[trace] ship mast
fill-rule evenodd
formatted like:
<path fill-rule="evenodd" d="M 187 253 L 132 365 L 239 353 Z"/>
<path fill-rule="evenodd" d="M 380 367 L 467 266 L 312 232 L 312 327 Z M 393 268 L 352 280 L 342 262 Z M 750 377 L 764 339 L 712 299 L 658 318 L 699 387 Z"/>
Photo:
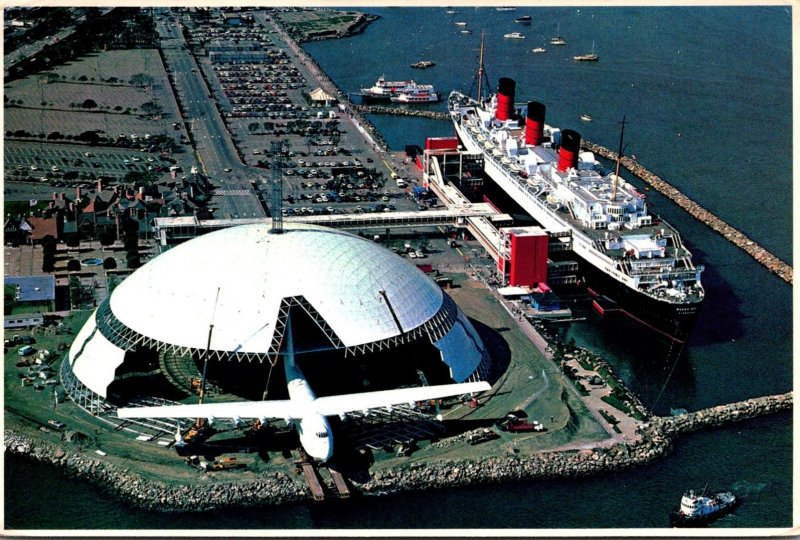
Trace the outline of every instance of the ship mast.
<path fill-rule="evenodd" d="M 482 87 L 482 82 L 484 74 L 484 66 L 483 62 L 484 50 L 484 39 L 485 33 L 483 29 L 481 32 L 481 39 L 479 57 L 479 64 L 477 73 L 478 85 L 477 92 L 478 100 L 481 101 L 483 100 Z"/>
<path fill-rule="evenodd" d="M 469 94 L 470 96 L 477 78 L 477 100 L 482 103 L 483 99 L 483 84 L 485 79 L 486 87 L 490 87 L 489 82 L 484 65 L 484 47 L 485 31 L 481 30 L 481 40 L 479 58 L 479 64 L 475 76 L 471 84 Z"/>
<path fill-rule="evenodd" d="M 616 199 L 617 179 L 619 178 L 620 162 L 622 157 L 623 147 L 624 129 L 626 122 L 626 117 L 624 114 L 621 123 L 621 129 L 619 146 L 616 163 L 615 174 L 612 185 L 612 201 L 613 203 Z"/>

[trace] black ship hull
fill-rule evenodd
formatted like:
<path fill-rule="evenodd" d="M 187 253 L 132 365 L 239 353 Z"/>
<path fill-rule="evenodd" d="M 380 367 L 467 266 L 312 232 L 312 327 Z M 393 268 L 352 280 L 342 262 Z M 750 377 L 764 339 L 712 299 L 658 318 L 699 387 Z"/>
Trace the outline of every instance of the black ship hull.
<path fill-rule="evenodd" d="M 575 255 L 579 262 L 581 271 L 585 279 L 585 284 L 592 296 L 595 309 L 605 316 L 617 314 L 630 317 L 669 339 L 683 343 L 687 341 L 691 335 L 700 312 L 702 301 L 687 303 L 673 303 L 658 300 L 628 287 Z"/>
<path fill-rule="evenodd" d="M 698 318 L 702 302 L 686 303 L 673 303 L 657 300 L 629 287 L 600 270 L 573 251 L 550 253 L 550 258 L 554 260 L 573 260 L 579 263 L 579 272 L 583 279 L 583 285 L 590 290 L 595 297 L 596 309 L 604 315 L 611 316 L 618 315 L 631 317 L 668 339 L 684 343 L 689 339 Z M 479 194 L 487 196 L 495 206 L 512 215 L 522 213 L 530 215 L 487 174 L 487 179 Z M 562 288 L 574 289 L 573 285 L 560 286 L 556 284 L 552 284 L 557 293 L 563 292 Z M 480 200 L 475 196 L 470 200 Z M 531 221 L 538 223 L 532 216 Z M 572 289 L 569 294 L 575 294 Z"/>

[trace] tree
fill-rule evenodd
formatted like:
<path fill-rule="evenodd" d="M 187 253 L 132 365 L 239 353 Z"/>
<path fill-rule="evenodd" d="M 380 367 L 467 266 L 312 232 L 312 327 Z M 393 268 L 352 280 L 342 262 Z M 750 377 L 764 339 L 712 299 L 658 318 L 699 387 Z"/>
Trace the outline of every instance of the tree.
<path fill-rule="evenodd" d="M 113 257 L 107 257 L 103 262 L 103 268 L 107 270 L 112 269 L 116 269 L 117 267 L 117 263 L 115 258 Z"/>
<path fill-rule="evenodd" d="M 140 255 L 136 252 L 131 251 L 126 254 L 126 264 L 129 269 L 135 269 L 141 267 Z"/>
<path fill-rule="evenodd" d="M 70 259 L 67 263 L 67 270 L 71 272 L 80 271 L 81 267 L 81 266 L 80 262 L 76 259 Z"/>
<path fill-rule="evenodd" d="M 54 272 L 55 268 L 56 240 L 52 235 L 46 235 L 42 240 L 43 258 L 42 267 L 42 271 L 46 273 Z"/>
<path fill-rule="evenodd" d="M 69 292 L 71 307 L 76 308 L 81 305 L 82 287 L 79 278 L 72 274 L 69 278 Z"/>
<path fill-rule="evenodd" d="M 153 77 L 144 73 L 137 73 L 132 76 L 130 80 L 130 84 L 137 86 L 144 87 L 152 85 L 153 81 Z"/>
<path fill-rule="evenodd" d="M 142 112 L 150 116 L 155 117 L 159 116 L 163 112 L 163 108 L 155 101 L 149 101 L 144 103 L 140 107 Z"/>
<path fill-rule="evenodd" d="M 79 247 L 80 243 L 80 238 L 78 234 L 69 234 L 66 238 L 66 245 L 71 248 L 75 248 Z"/>
<path fill-rule="evenodd" d="M 52 273 L 55 269 L 55 255 L 44 254 L 42 264 L 42 271 L 46 273 Z"/>
<path fill-rule="evenodd" d="M 12 312 L 13 306 L 16 300 L 16 287 L 13 285 L 4 285 L 4 306 L 5 314 L 9 314 Z"/>
<path fill-rule="evenodd" d="M 87 98 L 82 104 L 81 106 L 84 108 L 88 109 L 93 108 L 97 108 L 97 104 L 94 100 L 90 99 Z"/>
<path fill-rule="evenodd" d="M 85 131 L 80 134 L 76 137 L 77 140 L 86 142 L 92 145 L 97 145 L 100 139 L 99 135 L 95 131 L 91 130 L 89 131 Z"/>
<path fill-rule="evenodd" d="M 116 236 L 114 232 L 110 230 L 104 230 L 100 235 L 99 240 L 102 246 L 107 247 L 113 245 L 116 239 Z M 105 268 L 105 263 L 104 266 Z"/>

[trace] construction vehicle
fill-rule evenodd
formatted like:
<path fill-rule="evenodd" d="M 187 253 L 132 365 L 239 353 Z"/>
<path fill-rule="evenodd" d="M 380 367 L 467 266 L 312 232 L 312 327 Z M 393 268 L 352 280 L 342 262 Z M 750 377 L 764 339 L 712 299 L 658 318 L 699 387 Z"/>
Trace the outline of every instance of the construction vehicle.
<path fill-rule="evenodd" d="M 501 427 L 506 431 L 513 433 L 524 432 L 542 432 L 547 430 L 542 424 L 537 421 L 528 422 L 521 420 L 510 420 Z"/>
<path fill-rule="evenodd" d="M 470 445 L 475 445 L 492 440 L 496 439 L 500 437 L 497 433 L 490 429 L 485 428 L 478 433 L 474 433 L 469 435 L 468 439 L 467 439 Z"/>

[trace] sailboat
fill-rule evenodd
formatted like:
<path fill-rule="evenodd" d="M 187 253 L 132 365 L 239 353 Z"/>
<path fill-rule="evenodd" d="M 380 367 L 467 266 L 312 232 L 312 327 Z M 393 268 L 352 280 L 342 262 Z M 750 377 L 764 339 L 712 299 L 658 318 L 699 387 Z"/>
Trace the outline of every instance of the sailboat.
<path fill-rule="evenodd" d="M 557 35 L 552 38 L 551 37 L 550 44 L 553 45 L 566 45 L 567 43 L 565 39 L 559 35 L 560 33 L 560 22 L 557 26 L 557 30 L 556 34 Z"/>
<path fill-rule="evenodd" d="M 593 40 L 592 52 L 590 53 L 572 56 L 575 61 L 594 62 L 599 61 L 599 55 L 595 54 L 594 50 L 595 46 Z"/>

